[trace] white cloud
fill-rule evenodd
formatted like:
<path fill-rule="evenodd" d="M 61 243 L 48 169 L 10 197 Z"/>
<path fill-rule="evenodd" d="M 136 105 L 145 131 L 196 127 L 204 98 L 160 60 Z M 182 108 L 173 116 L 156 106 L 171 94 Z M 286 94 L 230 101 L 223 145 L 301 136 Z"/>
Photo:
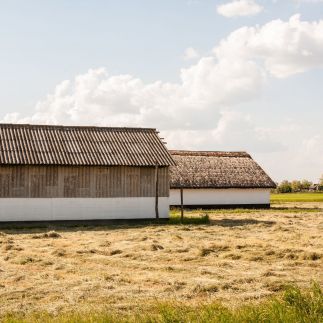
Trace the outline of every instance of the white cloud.
<path fill-rule="evenodd" d="M 56 87 L 55 91 L 37 104 L 35 113 L 25 118 L 15 113 L 5 116 L 5 120 L 20 120 L 43 123 L 105 124 L 114 125 L 120 124 L 143 125 L 157 124 L 161 128 L 193 128 L 200 129 L 201 127 L 214 128 L 219 118 L 219 112 L 228 107 L 232 108 L 242 102 L 253 100 L 259 96 L 268 76 L 268 72 L 277 77 L 284 77 L 323 65 L 323 20 L 316 22 L 301 21 L 299 15 L 291 17 L 288 21 L 274 20 L 262 26 L 252 27 L 243 27 L 233 32 L 214 49 L 214 55 L 203 57 L 187 68 L 181 70 L 179 83 L 160 82 L 147 83 L 131 75 L 109 75 L 104 68 L 93 69 L 70 80 L 64 81 Z M 215 118 L 205 118 L 208 114 Z"/>
<path fill-rule="evenodd" d="M 265 76 L 262 69 L 253 62 L 229 62 L 225 60 L 218 61 L 215 57 L 204 57 L 196 64 L 180 72 L 181 83 L 169 83 L 157 82 L 145 84 L 142 80 L 129 75 L 110 76 L 103 68 L 91 70 L 84 74 L 76 76 L 73 81 L 64 81 L 56 87 L 55 91 L 37 104 L 35 113 L 31 117 L 23 118 L 17 114 L 7 115 L 4 121 L 14 120 L 36 123 L 115 125 L 151 126 L 155 125 L 163 129 L 192 128 L 198 129 L 215 127 L 220 109 L 252 99 L 258 95 L 265 80 Z M 205 119 L 206 114 L 209 118 Z"/>
<path fill-rule="evenodd" d="M 263 10 L 263 7 L 261 6 L 253 0 L 235 0 L 228 3 L 222 4 L 217 7 L 217 12 L 221 15 L 226 17 L 245 16 L 250 16 L 255 15 L 259 13 Z"/>
<path fill-rule="evenodd" d="M 199 147 L 203 147 L 203 149 L 234 150 L 247 150 L 260 152 L 281 151 L 284 147 L 277 138 L 271 139 L 272 133 L 262 133 L 262 130 L 257 128 L 255 123 L 250 116 L 231 110 L 224 110 L 219 112 L 219 117 L 213 128 L 204 128 L 193 130 L 174 129 L 163 131 L 163 135 L 168 139 L 170 148 L 174 149 L 178 148 L 189 149 L 199 149 Z"/>
<path fill-rule="evenodd" d="M 234 59 L 255 60 L 259 58 L 263 59 L 266 70 L 276 77 L 286 77 L 294 74 L 303 72 L 311 68 L 323 66 L 323 20 L 310 22 L 300 20 L 300 15 L 293 15 L 287 22 L 280 20 L 274 20 L 262 26 L 252 27 L 243 27 L 233 32 L 215 48 L 215 53 L 219 59 L 224 58 L 234 60 Z"/>
<path fill-rule="evenodd" d="M 323 172 L 323 132 L 311 135 L 302 132 L 302 129 L 291 129 L 285 130 L 281 129 L 280 131 L 274 130 L 272 133 L 272 139 L 279 138 L 279 137 L 287 143 L 285 149 L 268 153 L 255 152 L 254 156 L 262 165 L 266 165 L 266 169 L 270 174 L 275 175 L 275 180 L 292 179 L 308 179 L 312 181 L 317 182 L 320 176 Z"/>
<path fill-rule="evenodd" d="M 199 58 L 199 52 L 195 49 L 191 47 L 187 48 L 184 52 L 184 57 L 183 55 L 184 60 L 191 60 Z"/>
<path fill-rule="evenodd" d="M 103 68 L 93 69 L 70 80 L 66 80 L 57 85 L 53 92 L 37 103 L 34 113 L 28 116 L 22 116 L 17 113 L 8 114 L 3 118 L 3 122 L 119 126 L 140 126 L 157 127 L 168 142 L 170 148 L 193 149 L 234 150 L 247 150 L 263 161 L 273 175 L 276 168 L 280 180 L 284 170 L 287 174 L 298 169 L 299 165 L 304 165 L 307 157 L 303 152 L 310 151 L 312 160 L 322 161 L 323 134 L 305 134 L 294 123 L 278 125 L 271 129 L 262 127 L 242 111 L 238 111 L 239 104 L 257 99 L 268 80 L 269 73 L 275 77 L 284 77 L 323 65 L 323 21 L 313 22 L 300 21 L 299 16 L 294 16 L 288 21 L 275 20 L 259 27 L 243 27 L 233 32 L 214 49 L 214 54 L 200 59 L 189 67 L 181 70 L 178 83 L 169 83 L 159 81 L 148 83 L 131 75 L 111 75 Z M 283 162 L 278 165 L 276 161 L 283 158 L 290 161 L 288 165 Z M 307 171 L 312 172 L 318 169 L 317 165 Z M 271 158 L 267 159 L 270 152 Z"/>

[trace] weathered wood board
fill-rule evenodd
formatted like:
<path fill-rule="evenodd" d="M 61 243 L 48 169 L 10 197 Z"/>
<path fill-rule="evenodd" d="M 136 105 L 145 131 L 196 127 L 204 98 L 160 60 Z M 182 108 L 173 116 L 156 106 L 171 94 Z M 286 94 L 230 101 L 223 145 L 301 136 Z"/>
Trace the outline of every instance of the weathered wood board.
<path fill-rule="evenodd" d="M 0 198 L 60 198 L 64 197 L 68 198 L 75 197 L 89 198 L 124 197 L 155 197 L 155 167 L 149 167 L 111 166 L 108 167 L 96 166 L 18 166 L 0 166 Z M 159 167 L 159 196 L 164 197 L 169 197 L 169 176 L 168 167 Z"/>

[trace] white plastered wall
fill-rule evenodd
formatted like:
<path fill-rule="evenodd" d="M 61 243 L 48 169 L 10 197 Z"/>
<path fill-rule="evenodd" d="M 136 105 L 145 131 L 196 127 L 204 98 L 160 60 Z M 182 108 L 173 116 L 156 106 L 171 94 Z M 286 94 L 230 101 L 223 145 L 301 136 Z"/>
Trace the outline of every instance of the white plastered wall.
<path fill-rule="evenodd" d="M 66 220 L 123 219 L 134 219 L 155 218 L 155 198 L 151 197 L 138 197 L 134 198 L 0 198 L 0 221 L 43 221 Z M 168 218 L 169 214 L 169 197 L 159 197 L 159 214 L 160 218 Z"/>
<path fill-rule="evenodd" d="M 183 199 L 184 205 L 213 205 L 256 204 L 270 204 L 270 189 L 183 189 Z M 170 205 L 181 205 L 180 196 L 180 189 L 170 189 Z"/>

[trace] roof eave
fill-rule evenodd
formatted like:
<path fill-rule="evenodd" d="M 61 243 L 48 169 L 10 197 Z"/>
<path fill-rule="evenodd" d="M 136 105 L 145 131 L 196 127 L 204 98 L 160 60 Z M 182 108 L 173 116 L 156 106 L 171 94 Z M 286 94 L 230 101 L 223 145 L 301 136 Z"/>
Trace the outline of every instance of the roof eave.
<path fill-rule="evenodd" d="M 266 186 L 262 185 L 263 186 L 200 186 L 176 185 L 170 185 L 170 188 L 173 189 L 181 189 L 179 188 L 188 189 L 272 189 L 276 188 L 276 184 L 275 186 L 270 185 Z"/>

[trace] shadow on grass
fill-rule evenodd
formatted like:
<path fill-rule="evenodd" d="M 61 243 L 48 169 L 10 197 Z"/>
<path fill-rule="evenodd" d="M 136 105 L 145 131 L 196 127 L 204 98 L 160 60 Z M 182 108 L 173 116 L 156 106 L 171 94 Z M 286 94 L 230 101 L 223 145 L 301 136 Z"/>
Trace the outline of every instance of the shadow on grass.
<path fill-rule="evenodd" d="M 254 225 L 261 224 L 269 226 L 275 225 L 274 224 L 277 222 L 273 221 L 267 221 L 252 219 L 236 219 L 224 218 L 226 219 L 212 220 L 211 219 L 210 224 L 213 225 L 225 227 L 236 227 L 250 225 Z"/>
<path fill-rule="evenodd" d="M 150 227 L 157 227 L 173 225 L 204 225 L 210 223 L 209 216 L 205 214 L 200 215 L 195 215 L 184 218 L 182 224 L 180 216 L 174 215 L 170 215 L 170 219 L 148 219 L 114 220 L 93 220 L 71 221 L 43 221 L 9 222 L 0 222 L 0 231 L 9 234 L 28 234 L 45 233 L 49 231 L 66 232 L 89 231 L 106 231 L 128 229 Z"/>
<path fill-rule="evenodd" d="M 101 220 L 93 221 L 95 220 L 87 221 L 70 221 L 48 222 L 2 223 L 0 225 L 0 231 L 10 234 L 28 234 L 44 233 L 50 231 L 54 231 L 62 233 L 66 232 L 89 231 L 107 231 L 151 227 L 162 227 L 176 225 L 202 225 L 228 227 L 236 227 L 261 224 L 271 226 L 275 224 L 275 221 L 267 221 L 252 219 L 239 219 L 227 218 L 215 220 L 211 220 L 207 214 L 203 214 L 201 215 L 185 216 L 182 223 L 180 216 L 172 215 L 169 219 L 149 220 L 133 220 L 129 221 L 124 220 L 114 221 Z"/>
<path fill-rule="evenodd" d="M 200 225 L 201 224 L 213 226 L 232 227 L 261 224 L 269 226 L 275 225 L 276 221 L 270 221 L 251 219 L 250 218 L 246 219 L 240 219 L 228 218 L 218 219 L 214 220 L 209 218 L 208 214 L 203 214 L 199 215 L 195 215 L 185 216 L 182 224 Z M 180 216 L 176 215 L 170 217 L 169 224 L 181 224 Z"/>
<path fill-rule="evenodd" d="M 169 220 L 169 224 L 185 224 L 197 225 L 206 224 L 210 224 L 210 220 L 208 215 L 206 214 L 201 214 L 203 215 L 185 216 L 184 215 L 183 221 L 181 221 L 181 217 L 178 215 L 171 215 Z"/>

